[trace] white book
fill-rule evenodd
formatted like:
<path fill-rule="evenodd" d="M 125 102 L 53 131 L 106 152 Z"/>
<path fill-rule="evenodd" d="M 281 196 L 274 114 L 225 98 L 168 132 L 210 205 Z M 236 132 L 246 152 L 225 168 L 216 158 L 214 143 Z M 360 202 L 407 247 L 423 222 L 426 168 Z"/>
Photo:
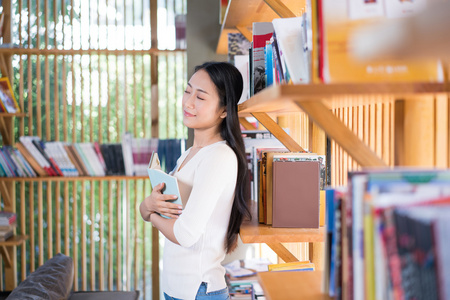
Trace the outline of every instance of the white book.
<path fill-rule="evenodd" d="M 105 172 L 102 165 L 101 164 L 92 143 L 80 143 L 81 148 L 90 164 L 93 170 L 94 174 L 94 176 L 105 176 Z"/>
<path fill-rule="evenodd" d="M 134 174 L 133 164 L 132 149 L 132 138 L 130 133 L 127 132 L 123 134 L 122 139 L 122 150 L 125 169 L 125 175 L 129 176 L 133 176 Z"/>
<path fill-rule="evenodd" d="M 303 17 L 296 17 L 294 18 L 289 18 L 275 19 L 272 21 L 280 50 L 284 58 L 291 78 L 294 84 L 306 84 L 310 82 L 309 58 L 310 54 L 310 50 L 307 45 L 306 28 L 306 19 Z"/>

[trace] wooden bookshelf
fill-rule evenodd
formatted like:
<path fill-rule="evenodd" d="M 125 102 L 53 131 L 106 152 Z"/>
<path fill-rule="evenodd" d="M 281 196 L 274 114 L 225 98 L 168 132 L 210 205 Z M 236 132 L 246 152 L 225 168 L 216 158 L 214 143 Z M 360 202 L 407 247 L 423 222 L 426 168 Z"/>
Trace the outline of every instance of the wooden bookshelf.
<path fill-rule="evenodd" d="M 0 118 L 15 117 L 25 117 L 29 115 L 26 113 L 12 113 L 0 112 Z"/>
<path fill-rule="evenodd" d="M 320 269 L 322 265 L 323 244 L 325 231 L 325 227 L 313 228 L 275 228 L 269 225 L 259 224 L 257 214 L 257 206 L 253 202 L 251 208 L 252 220 L 246 220 L 241 227 L 240 232 L 240 236 L 243 243 L 264 243 L 270 247 L 284 262 L 293 262 L 299 260 L 281 243 L 286 243 L 309 242 L 309 258 L 316 266 L 316 268 Z"/>
<path fill-rule="evenodd" d="M 230 0 L 228 6 L 227 11 L 222 25 L 221 32 L 216 50 L 216 53 L 221 54 L 227 54 L 228 50 L 228 33 L 241 32 L 250 42 L 252 38 L 251 30 L 252 30 L 252 22 L 270 22 L 275 18 L 279 18 L 282 17 L 271 8 L 275 6 L 280 13 L 293 14 L 290 16 L 300 16 L 302 9 L 305 9 L 306 5 L 306 0 L 287 0 L 283 1 L 273 0 L 248 0 L 244 1 Z"/>
<path fill-rule="evenodd" d="M 6 247 L 19 246 L 23 244 L 28 238 L 28 236 L 26 235 L 15 235 L 5 241 L 0 242 L 0 247 Z"/>
<path fill-rule="evenodd" d="M 298 299 L 311 300 L 327 300 L 332 299 L 321 292 L 321 288 L 322 276 L 322 272 L 318 271 L 294 271 L 290 272 L 264 272 L 258 273 L 258 280 L 264 291 L 265 299 L 272 300 Z"/>
<path fill-rule="evenodd" d="M 0 242 L 0 253 L 3 260 L 6 268 L 11 268 L 15 262 L 15 261 L 11 259 L 11 255 L 10 254 L 12 250 L 7 249 L 11 247 L 21 246 L 28 238 L 29 237 L 25 235 L 21 235 L 17 236 L 15 235 L 5 241 Z"/>
<path fill-rule="evenodd" d="M 10 182 L 14 181 L 25 182 L 45 182 L 50 181 L 54 182 L 59 181 L 59 182 L 72 181 L 100 181 L 105 180 L 103 181 L 126 180 L 131 180 L 148 179 L 148 176 L 128 176 L 122 175 L 120 176 L 86 176 L 70 177 L 58 176 L 36 177 L 5 177 L 0 179 L 0 181 Z"/>
<path fill-rule="evenodd" d="M 390 83 L 357 83 L 335 84 L 284 85 L 272 86 L 263 90 L 243 103 L 239 105 L 239 113 L 240 117 L 248 116 L 252 113 L 257 112 L 270 112 L 271 114 L 298 112 L 302 110 L 297 104 L 298 103 L 309 101 L 323 102 L 329 109 L 334 108 L 380 103 L 390 97 L 393 99 L 412 99 L 429 95 L 446 94 L 450 94 L 450 83 L 440 83 L 414 82 Z M 344 102 L 342 99 L 343 95 L 348 97 Z"/>

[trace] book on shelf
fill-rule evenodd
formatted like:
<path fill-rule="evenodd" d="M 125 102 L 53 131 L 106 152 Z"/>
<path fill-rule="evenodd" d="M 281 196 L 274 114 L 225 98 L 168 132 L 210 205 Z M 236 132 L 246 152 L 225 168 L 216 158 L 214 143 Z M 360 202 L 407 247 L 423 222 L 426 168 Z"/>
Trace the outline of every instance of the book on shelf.
<path fill-rule="evenodd" d="M 0 148 L 0 177 L 22 177 L 55 176 L 73 177 L 82 176 L 94 176 L 99 177 L 115 175 L 126 175 L 125 160 L 131 159 L 130 167 L 134 170 L 132 174 L 136 176 L 143 176 L 147 174 L 147 167 L 152 151 L 160 150 L 164 159 L 164 167 L 172 169 L 184 146 L 184 140 L 171 139 L 167 140 L 135 138 L 130 139 L 131 143 L 129 148 L 131 157 L 125 158 L 123 151 L 124 143 L 113 143 L 99 144 L 98 142 L 70 143 L 59 141 L 42 141 L 38 136 L 21 136 L 14 146 L 5 146 Z M 145 167 L 144 173 L 142 170 L 144 163 Z"/>
<path fill-rule="evenodd" d="M 450 170 L 437 170 L 396 169 L 392 170 L 369 170 L 349 173 L 349 187 L 327 190 L 327 231 L 325 265 L 327 283 L 325 285 L 328 294 L 339 299 L 387 299 L 391 297 L 398 299 L 408 298 L 441 299 L 449 299 L 450 256 L 448 252 L 448 234 L 450 230 Z"/>
<path fill-rule="evenodd" d="M 254 22 L 252 31 L 253 35 L 253 39 L 252 41 L 253 45 L 252 50 L 252 67 L 251 71 L 252 77 L 251 83 L 253 86 L 251 89 L 251 96 L 257 93 L 266 87 L 265 78 L 265 61 L 264 50 L 267 41 L 269 41 L 273 34 L 273 26 L 271 22 Z"/>
<path fill-rule="evenodd" d="M 283 18 L 275 19 L 272 21 L 279 49 L 278 55 L 281 53 L 284 57 L 285 63 L 291 79 L 294 84 L 305 84 L 311 81 L 310 77 L 311 52 L 308 48 L 307 40 L 306 21 L 306 14 L 304 14 L 300 17 L 290 18 Z"/>
<path fill-rule="evenodd" d="M 309 261 L 302 261 L 286 263 L 274 264 L 269 265 L 268 267 L 268 271 L 276 272 L 291 271 L 314 271 L 315 269 L 315 265 L 308 260 Z"/>
<path fill-rule="evenodd" d="M 319 227 L 319 161 L 274 161 L 273 164 L 273 227 L 317 228 Z"/>
<path fill-rule="evenodd" d="M 174 200 L 167 200 L 171 202 L 182 205 L 183 204 L 180 192 L 179 190 L 178 181 L 176 177 L 168 174 L 161 169 L 161 164 L 157 152 L 153 152 L 147 168 L 148 174 L 151 184 L 152 189 L 159 184 L 164 183 L 164 188 L 160 191 L 164 194 L 171 195 L 175 195 L 178 197 Z M 165 218 L 170 218 L 164 215 L 160 215 Z"/>
<path fill-rule="evenodd" d="M 18 113 L 21 111 L 19 106 L 14 96 L 14 94 L 9 81 L 8 77 L 3 77 L 1 78 L 0 79 L 0 112 L 14 113 Z"/>
<path fill-rule="evenodd" d="M 323 63 L 321 72 L 325 83 L 348 82 L 403 82 L 407 81 L 426 82 L 442 82 L 444 78 L 444 73 L 441 62 L 437 59 L 393 60 L 376 60 L 368 61 L 358 60 L 352 53 L 353 46 L 350 42 L 354 32 L 363 27 L 370 24 L 382 24 L 381 22 L 409 16 L 422 10 L 426 1 L 358 1 L 336 0 L 318 0 L 321 4 L 319 13 L 323 36 L 322 46 L 319 54 Z M 374 43 L 380 39 L 375 36 L 370 36 L 365 40 Z M 379 34 L 387 35 L 385 31 Z M 393 30 L 390 34 L 397 34 Z"/>

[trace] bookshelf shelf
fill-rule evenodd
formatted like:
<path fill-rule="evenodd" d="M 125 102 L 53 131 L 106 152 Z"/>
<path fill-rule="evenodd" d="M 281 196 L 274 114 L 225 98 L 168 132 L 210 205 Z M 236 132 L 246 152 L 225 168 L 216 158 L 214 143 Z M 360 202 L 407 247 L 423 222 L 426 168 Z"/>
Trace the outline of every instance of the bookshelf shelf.
<path fill-rule="evenodd" d="M 269 5 L 268 3 L 279 3 L 280 1 L 257 0 L 239 1 L 234 0 L 229 2 L 226 14 L 222 25 L 221 32 L 216 50 L 217 54 L 227 54 L 227 45 L 228 33 L 236 32 L 240 32 L 245 36 L 251 39 L 252 22 L 269 22 L 276 18 L 280 17 Z M 306 0 L 288 0 L 282 2 L 286 7 L 296 15 L 299 16 L 302 9 L 304 9 L 306 5 Z"/>
<path fill-rule="evenodd" d="M 21 236 L 14 236 L 6 240 L 7 241 L 0 242 L 0 253 L 4 262 L 5 266 L 5 267 L 10 268 L 14 262 L 12 261 L 8 251 L 7 247 L 13 247 L 22 245 L 28 237 L 29 236 L 23 235 L 19 235 Z"/>
<path fill-rule="evenodd" d="M 19 246 L 23 244 L 28 238 L 28 236 L 24 235 L 15 235 L 5 241 L 0 242 L 0 247 L 4 247 Z"/>
<path fill-rule="evenodd" d="M 11 117 L 26 117 L 29 115 L 26 113 L 9 113 L 1 112 L 0 114 L 0 118 Z"/>
<path fill-rule="evenodd" d="M 148 176 L 82 176 L 74 177 L 52 176 L 48 176 L 46 177 L 9 177 L 1 178 L 0 181 L 10 182 L 15 181 L 24 182 L 55 181 L 60 181 L 58 182 L 67 181 L 100 181 L 105 180 L 103 181 L 126 180 L 131 180 L 148 179 Z"/>
<path fill-rule="evenodd" d="M 243 243 L 265 243 L 282 259 L 286 262 L 294 262 L 299 260 L 281 243 L 287 243 L 308 242 L 310 247 L 309 257 L 311 262 L 315 263 L 317 267 L 322 264 L 320 254 L 323 243 L 325 231 L 324 227 L 314 228 L 275 228 L 269 225 L 258 224 L 257 209 L 256 204 L 252 203 L 251 209 L 252 217 L 251 221 L 247 220 L 243 222 L 240 231 L 240 236 Z"/>
<path fill-rule="evenodd" d="M 319 300 L 329 300 L 331 298 L 321 292 L 321 288 L 322 272 L 318 271 L 294 271 L 290 272 L 264 272 L 258 273 L 258 280 L 262 287 L 263 288 L 266 299 L 271 300 L 298 299 Z"/>
<path fill-rule="evenodd" d="M 308 101 L 317 101 L 322 102 L 330 108 L 344 107 L 362 105 L 374 103 L 381 103 L 391 97 L 396 99 L 400 98 L 411 99 L 427 95 L 450 94 L 450 83 L 405 82 L 403 83 L 357 83 L 335 84 L 282 85 L 269 87 L 260 92 L 243 103 L 239 105 L 239 113 L 240 117 L 248 116 L 252 113 L 257 112 L 284 113 L 288 113 L 302 111 L 296 103 Z M 345 102 L 341 100 L 343 95 L 348 97 Z"/>

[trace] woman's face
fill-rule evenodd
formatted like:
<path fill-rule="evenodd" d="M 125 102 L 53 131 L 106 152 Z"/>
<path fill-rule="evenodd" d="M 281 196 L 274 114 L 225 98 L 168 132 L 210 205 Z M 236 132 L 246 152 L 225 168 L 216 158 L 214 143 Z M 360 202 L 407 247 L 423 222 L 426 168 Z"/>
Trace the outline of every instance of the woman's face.
<path fill-rule="evenodd" d="M 220 107 L 219 103 L 220 103 L 219 97 L 215 86 L 207 72 L 203 70 L 198 70 L 191 78 L 188 83 L 182 99 L 183 111 L 183 122 L 185 126 L 194 129 L 207 129 L 217 127 L 226 116 L 226 112 L 225 107 Z"/>

